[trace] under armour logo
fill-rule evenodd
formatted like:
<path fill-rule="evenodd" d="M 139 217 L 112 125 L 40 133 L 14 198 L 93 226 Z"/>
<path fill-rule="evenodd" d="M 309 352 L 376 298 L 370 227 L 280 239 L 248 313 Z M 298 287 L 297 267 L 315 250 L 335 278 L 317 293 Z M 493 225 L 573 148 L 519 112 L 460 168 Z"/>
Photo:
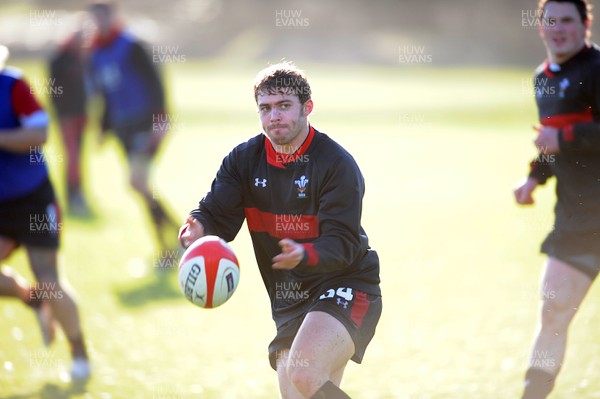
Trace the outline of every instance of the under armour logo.
<path fill-rule="evenodd" d="M 259 185 L 260 184 L 263 188 L 266 187 L 267 180 L 266 178 L 262 179 L 262 182 L 259 178 L 255 178 L 255 182 L 254 184 L 257 188 Z"/>
<path fill-rule="evenodd" d="M 348 303 L 348 301 L 342 301 L 342 299 L 341 298 L 337 298 L 337 304 L 340 305 L 341 305 L 345 308 L 343 309 L 347 309 Z"/>

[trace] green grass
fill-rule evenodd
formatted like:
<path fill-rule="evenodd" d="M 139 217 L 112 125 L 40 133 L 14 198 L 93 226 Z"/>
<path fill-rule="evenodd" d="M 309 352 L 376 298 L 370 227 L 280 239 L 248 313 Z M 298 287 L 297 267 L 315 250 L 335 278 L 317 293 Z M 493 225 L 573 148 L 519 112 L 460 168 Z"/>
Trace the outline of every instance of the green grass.
<path fill-rule="evenodd" d="M 349 364 L 342 384 L 351 396 L 365 398 L 438 399 L 518 398 L 537 316 L 537 286 L 543 258 L 537 249 L 552 222 L 553 186 L 538 191 L 536 208 L 515 207 L 511 189 L 526 171 L 529 158 L 534 155 L 531 126 L 536 120 L 535 106 L 527 88 L 531 71 L 488 69 L 432 69 L 349 67 L 308 64 L 304 67 L 311 78 L 316 106 L 311 122 L 343 144 L 357 159 L 367 182 L 362 223 L 380 255 L 384 313 L 362 365 Z M 68 367 L 67 347 L 63 336 L 49 351 L 43 350 L 33 314 L 13 299 L 0 302 L 0 363 L 0 398 L 277 398 L 276 376 L 267 363 L 267 346 L 274 333 L 267 296 L 261 282 L 245 226 L 232 244 L 241 262 L 241 283 L 234 297 L 223 307 L 213 310 L 196 309 L 179 294 L 174 273 L 158 273 L 148 266 L 155 256 L 154 242 L 148 232 L 148 221 L 128 186 L 123 157 L 112 140 L 99 147 L 93 125 L 86 140 L 85 185 L 98 217 L 92 221 L 65 220 L 61 258 L 62 271 L 77 292 L 96 374 L 86 387 L 76 389 L 59 381 L 57 367 Z M 260 131 L 250 87 L 259 65 L 234 66 L 213 61 L 166 65 L 175 127 L 157 162 L 153 181 L 155 193 L 168 203 L 181 220 L 206 192 L 222 158 L 233 146 Z M 597 378 L 600 322 L 600 292 L 594 287 L 580 310 L 571 332 L 568 356 L 552 399 L 600 398 L 600 382 Z M 56 158 L 49 166 L 62 199 L 64 162 Z M 22 252 L 5 262 L 30 277 Z M 55 125 L 47 150 L 62 153 Z M 39 63 L 20 63 L 30 76 L 41 72 Z"/>

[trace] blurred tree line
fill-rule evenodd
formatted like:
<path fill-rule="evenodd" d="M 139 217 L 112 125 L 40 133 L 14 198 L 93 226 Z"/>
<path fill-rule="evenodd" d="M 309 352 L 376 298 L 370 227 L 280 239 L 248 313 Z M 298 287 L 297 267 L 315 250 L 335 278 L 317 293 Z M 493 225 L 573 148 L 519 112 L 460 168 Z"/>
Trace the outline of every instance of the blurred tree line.
<path fill-rule="evenodd" d="M 536 0 L 472 0 L 468 1 L 416 0 L 284 0 L 169 0 L 125 0 L 119 2 L 121 11 L 131 29 L 143 37 L 158 54 L 170 52 L 187 58 L 220 56 L 241 62 L 257 59 L 275 61 L 283 58 L 352 63 L 398 64 L 411 59 L 429 60 L 431 65 L 514 65 L 534 67 L 544 58 L 545 52 L 539 39 L 535 20 Z M 80 0 L 4 0 L 0 5 L 0 38 L 18 54 L 39 55 L 49 52 L 53 42 L 68 30 L 73 13 L 81 11 L 87 2 Z M 600 32 L 596 23 L 593 38 L 597 38 Z M 403 57 L 408 52 L 422 57 Z"/>

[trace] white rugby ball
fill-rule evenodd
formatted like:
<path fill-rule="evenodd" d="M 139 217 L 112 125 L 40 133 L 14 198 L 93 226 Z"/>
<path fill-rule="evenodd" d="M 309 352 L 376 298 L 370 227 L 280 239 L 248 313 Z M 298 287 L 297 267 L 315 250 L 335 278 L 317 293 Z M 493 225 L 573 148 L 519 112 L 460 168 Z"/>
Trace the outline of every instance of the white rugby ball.
<path fill-rule="evenodd" d="M 204 308 L 215 308 L 226 302 L 234 293 L 239 282 L 240 272 L 238 261 L 233 251 L 224 240 L 216 236 L 206 236 L 194 242 L 184 253 L 180 261 L 178 275 L 180 287 L 186 298 L 195 305 Z"/>

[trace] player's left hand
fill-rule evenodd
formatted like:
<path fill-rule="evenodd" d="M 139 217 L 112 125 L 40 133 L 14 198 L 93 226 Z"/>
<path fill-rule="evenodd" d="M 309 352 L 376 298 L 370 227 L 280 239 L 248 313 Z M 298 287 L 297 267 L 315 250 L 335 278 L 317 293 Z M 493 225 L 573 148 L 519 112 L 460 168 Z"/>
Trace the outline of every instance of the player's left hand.
<path fill-rule="evenodd" d="M 535 127 L 534 125 L 534 129 L 538 132 L 538 135 L 534 141 L 536 147 L 542 155 L 546 155 L 555 154 L 560 151 L 559 142 L 559 130 L 553 127 L 547 126 Z"/>
<path fill-rule="evenodd" d="M 273 269 L 284 270 L 290 270 L 296 267 L 302 260 L 304 256 L 304 247 L 301 245 L 290 239 L 283 239 L 278 243 L 282 250 L 282 253 L 278 255 L 273 258 Z"/>

